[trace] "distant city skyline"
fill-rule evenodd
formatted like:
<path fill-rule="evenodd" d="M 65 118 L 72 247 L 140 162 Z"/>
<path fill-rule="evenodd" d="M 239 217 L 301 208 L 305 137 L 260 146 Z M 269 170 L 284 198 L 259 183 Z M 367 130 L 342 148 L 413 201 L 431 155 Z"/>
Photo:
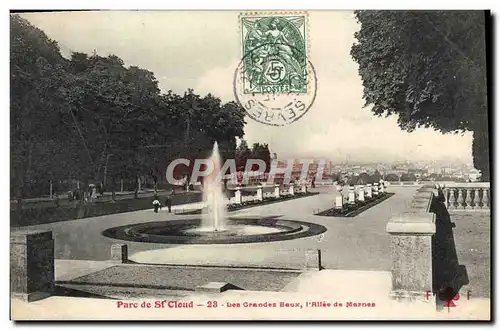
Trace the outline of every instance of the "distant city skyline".
<path fill-rule="evenodd" d="M 311 11 L 309 25 L 310 60 L 314 64 L 318 79 L 318 88 L 316 101 L 306 115 L 295 123 L 282 127 L 265 126 L 248 118 L 244 137 L 250 146 L 255 142 L 268 143 L 272 153 L 277 153 L 279 157 L 311 157 L 328 159 L 334 162 L 341 162 L 348 158 L 350 163 L 381 162 L 388 163 L 401 160 L 455 160 L 461 163 L 472 163 L 472 133 L 443 135 L 430 129 L 418 129 L 412 133 L 403 132 L 397 127 L 397 117 L 381 118 L 375 117 L 368 108 L 363 108 L 364 102 L 362 98 L 363 86 L 357 71 L 357 66 L 350 56 L 350 49 L 355 40 L 354 33 L 359 27 L 351 11 Z M 242 56 L 238 24 L 238 11 L 202 12 L 123 12 L 103 11 L 99 12 L 45 13 L 30 13 L 21 15 L 58 42 L 64 56 L 68 57 L 72 52 L 97 53 L 102 56 L 114 54 L 122 58 L 127 66 L 134 65 L 153 71 L 163 92 L 170 90 L 180 94 L 190 88 L 201 94 L 211 93 L 226 101 L 234 100 L 232 81 L 234 72 Z M 176 38 L 168 37 L 175 34 Z"/>

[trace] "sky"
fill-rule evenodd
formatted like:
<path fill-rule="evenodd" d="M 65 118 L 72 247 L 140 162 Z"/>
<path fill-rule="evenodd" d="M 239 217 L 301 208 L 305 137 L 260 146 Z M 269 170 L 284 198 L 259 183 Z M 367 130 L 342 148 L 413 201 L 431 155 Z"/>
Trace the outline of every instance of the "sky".
<path fill-rule="evenodd" d="M 315 68 L 318 82 L 317 96 L 309 111 L 300 120 L 282 127 L 268 126 L 246 118 L 245 138 L 250 146 L 253 142 L 268 143 L 272 152 L 277 153 L 279 158 L 300 157 L 323 158 L 338 162 L 391 162 L 400 160 L 419 161 L 454 161 L 472 164 L 471 146 L 472 134 L 442 134 L 431 129 L 418 129 L 412 133 L 401 131 L 396 122 L 396 117 L 380 118 L 373 115 L 362 99 L 363 88 L 357 65 L 350 56 L 350 48 L 355 41 L 354 34 L 360 27 L 351 11 L 310 11 L 307 30 L 310 59 Z M 64 56 L 68 56 L 72 52 L 97 53 L 102 56 L 114 54 L 122 58 L 127 66 L 135 65 L 154 72 L 163 92 L 170 90 L 180 94 L 192 87 L 197 94 L 213 93 L 225 102 L 235 100 L 233 93 L 233 76 L 242 56 L 241 33 L 238 23 L 238 11 L 104 11 L 100 12 L 31 13 L 21 15 L 57 41 Z"/>

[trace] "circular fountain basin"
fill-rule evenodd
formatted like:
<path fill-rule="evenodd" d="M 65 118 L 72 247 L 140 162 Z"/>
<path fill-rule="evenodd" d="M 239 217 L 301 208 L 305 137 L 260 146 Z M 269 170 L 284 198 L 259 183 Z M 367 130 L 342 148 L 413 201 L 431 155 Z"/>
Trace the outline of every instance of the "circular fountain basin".
<path fill-rule="evenodd" d="M 128 241 L 148 243 L 171 244 L 227 244 L 244 243 L 265 242 L 287 240 L 311 236 L 320 234 L 326 231 L 325 227 L 320 225 L 304 222 L 272 218 L 231 218 L 226 219 L 224 228 L 216 230 L 210 227 L 201 227 L 202 219 L 187 219 L 171 221 L 165 221 L 134 224 L 107 229 L 102 234 L 107 237 Z"/>
<path fill-rule="evenodd" d="M 278 228 L 268 226 L 246 225 L 233 225 L 228 228 L 217 229 L 206 227 L 188 229 L 184 233 L 188 235 L 214 235 L 212 236 L 221 235 L 258 235 L 262 234 L 277 233 L 282 231 Z"/>

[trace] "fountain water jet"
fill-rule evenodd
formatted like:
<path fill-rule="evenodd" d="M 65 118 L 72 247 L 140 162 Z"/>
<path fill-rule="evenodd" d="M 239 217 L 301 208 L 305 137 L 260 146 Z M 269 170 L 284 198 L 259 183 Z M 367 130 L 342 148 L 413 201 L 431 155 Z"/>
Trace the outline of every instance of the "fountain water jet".
<path fill-rule="evenodd" d="M 205 207 L 203 211 L 202 222 L 202 226 L 197 230 L 202 231 L 224 231 L 225 229 L 226 209 L 225 200 L 221 184 L 221 180 L 218 180 L 217 175 L 218 177 L 221 167 L 221 159 L 217 142 L 215 142 L 210 160 L 213 164 L 213 171 L 204 179 L 203 190 L 203 201 Z"/>

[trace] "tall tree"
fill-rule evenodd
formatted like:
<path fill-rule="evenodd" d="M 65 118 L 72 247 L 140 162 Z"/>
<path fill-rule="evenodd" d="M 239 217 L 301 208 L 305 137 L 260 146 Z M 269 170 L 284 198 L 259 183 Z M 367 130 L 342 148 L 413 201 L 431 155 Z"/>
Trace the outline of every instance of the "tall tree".
<path fill-rule="evenodd" d="M 271 161 L 271 157 L 269 148 L 267 144 L 254 143 L 252 149 L 252 158 L 259 159 L 264 161 L 266 165 L 266 172 L 269 172 L 270 168 Z"/>
<path fill-rule="evenodd" d="M 18 15 L 10 15 L 10 37 L 11 47 L 10 51 L 11 93 L 10 139 L 11 143 L 11 193 L 20 199 L 30 190 L 29 185 L 35 180 L 42 180 L 46 181 L 63 172 L 61 166 L 53 166 L 62 163 L 57 150 L 61 148 L 61 142 L 65 132 L 60 129 L 60 114 L 61 108 L 59 86 L 64 77 L 65 59 L 61 56 L 57 43 L 49 38 L 40 30 Z"/>
<path fill-rule="evenodd" d="M 249 148 L 246 140 L 242 139 L 239 145 L 236 149 L 236 155 L 235 160 L 238 171 L 243 171 L 245 168 L 247 161 L 247 160 L 252 158 L 252 152 L 250 148 Z"/>
<path fill-rule="evenodd" d="M 475 167 L 483 172 L 482 180 L 489 180 L 488 118 L 487 103 L 485 25 L 486 17 L 484 11 L 356 11 L 355 15 L 362 27 L 355 35 L 357 42 L 351 49 L 351 55 L 359 65 L 359 73 L 363 81 L 365 105 L 370 106 L 373 113 L 378 116 L 398 115 L 398 125 L 404 130 L 411 131 L 420 126 L 431 127 L 444 133 L 472 131 L 474 138 L 472 153 Z"/>

